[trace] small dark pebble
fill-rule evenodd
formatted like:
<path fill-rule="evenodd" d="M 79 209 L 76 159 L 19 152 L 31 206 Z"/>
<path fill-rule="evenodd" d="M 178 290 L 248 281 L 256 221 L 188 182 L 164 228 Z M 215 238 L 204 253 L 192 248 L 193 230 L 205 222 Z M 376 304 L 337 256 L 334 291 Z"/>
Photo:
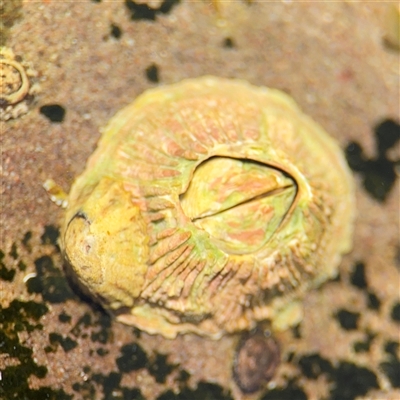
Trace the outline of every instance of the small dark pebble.
<path fill-rule="evenodd" d="M 58 123 L 63 122 L 65 115 L 65 109 L 61 106 L 57 104 L 52 104 L 54 105 L 45 105 L 39 108 L 40 113 L 50 120 L 51 122 L 55 122 Z"/>
<path fill-rule="evenodd" d="M 280 353 L 278 344 L 272 337 L 264 335 L 262 332 L 257 331 L 254 333 L 248 334 L 243 337 L 236 352 L 233 368 L 233 376 L 241 391 L 245 393 L 252 393 L 257 391 L 273 377 L 277 367 L 280 363 Z"/>
<path fill-rule="evenodd" d="M 358 323 L 358 322 L 360 315 L 359 313 L 355 313 L 344 309 L 342 309 L 337 312 L 336 316 L 342 328 L 346 330 L 353 330 L 357 329 Z"/>

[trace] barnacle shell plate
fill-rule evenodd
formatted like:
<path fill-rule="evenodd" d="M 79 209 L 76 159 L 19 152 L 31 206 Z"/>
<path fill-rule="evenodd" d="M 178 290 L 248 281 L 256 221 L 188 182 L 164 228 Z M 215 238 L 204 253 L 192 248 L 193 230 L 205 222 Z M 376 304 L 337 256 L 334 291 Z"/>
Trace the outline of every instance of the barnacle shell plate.
<path fill-rule="evenodd" d="M 243 81 L 204 77 L 147 91 L 113 117 L 105 129 L 97 148 L 89 160 L 83 174 L 76 179 L 69 195 L 69 204 L 62 230 L 62 249 L 71 267 L 82 283 L 108 308 L 115 311 L 119 320 L 151 333 L 159 333 L 171 339 L 180 333 L 193 332 L 215 338 L 229 332 L 252 328 L 258 320 L 273 320 L 306 291 L 336 274 L 341 255 L 350 249 L 354 209 L 352 181 L 340 148 L 322 128 L 302 113 L 291 98 L 278 90 L 255 87 Z"/>

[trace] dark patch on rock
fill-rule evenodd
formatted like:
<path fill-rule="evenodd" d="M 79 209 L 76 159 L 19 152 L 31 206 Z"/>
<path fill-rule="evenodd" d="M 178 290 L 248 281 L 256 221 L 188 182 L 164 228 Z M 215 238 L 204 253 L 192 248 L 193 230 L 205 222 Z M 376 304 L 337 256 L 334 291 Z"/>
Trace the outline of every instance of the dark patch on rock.
<path fill-rule="evenodd" d="M 103 357 L 109 353 L 109 351 L 103 348 L 98 348 L 96 351 L 96 352 L 99 356 Z"/>
<path fill-rule="evenodd" d="M 92 382 L 88 380 L 89 381 L 83 382 L 77 382 L 72 385 L 72 389 L 76 392 L 80 394 L 82 399 L 95 399 L 96 391 L 96 390 Z"/>
<path fill-rule="evenodd" d="M 102 344 L 106 344 L 109 340 L 112 333 L 111 332 L 111 320 L 110 316 L 104 313 L 99 312 L 98 317 L 94 324 L 98 329 L 96 332 L 92 332 L 91 334 L 91 338 L 92 342 L 98 342 Z"/>
<path fill-rule="evenodd" d="M 115 24 L 111 24 L 110 29 L 110 35 L 116 39 L 120 39 L 122 35 L 122 31 L 120 27 L 119 26 Z"/>
<path fill-rule="evenodd" d="M 3 260 L 5 256 L 4 252 L 0 250 L 0 279 L 4 281 L 7 281 L 12 282 L 15 276 L 16 272 L 16 270 L 12 268 L 6 268 L 8 267 L 4 264 Z"/>
<path fill-rule="evenodd" d="M 7 308 L 0 307 L 0 359 L 9 358 L 18 360 L 18 365 L 9 365 L 2 368 L 2 376 L 0 388 L 0 399 L 19 399 L 40 400 L 44 399 L 57 400 L 71 400 L 72 396 L 67 394 L 62 390 L 54 390 L 47 387 L 43 387 L 36 389 L 31 389 L 29 386 L 30 377 L 33 375 L 40 379 L 44 378 L 48 372 L 46 367 L 38 364 L 34 361 L 33 350 L 21 344 L 19 340 L 18 332 L 25 331 L 29 333 L 36 329 L 43 330 L 43 325 L 37 322 L 49 311 L 46 305 L 32 301 L 22 301 L 14 299 Z"/>
<path fill-rule="evenodd" d="M 104 398 L 111 398 L 112 394 L 114 391 L 119 389 L 121 380 L 122 378 L 122 373 L 112 372 L 107 375 L 99 374 L 94 374 L 92 377 L 93 381 L 94 381 L 102 385 Z"/>
<path fill-rule="evenodd" d="M 295 400 L 293 399 L 300 400 L 307 400 L 306 394 L 295 382 L 291 381 L 285 388 L 276 388 L 269 391 L 260 399 L 263 400 Z"/>
<path fill-rule="evenodd" d="M 278 343 L 270 336 L 265 334 L 258 330 L 253 333 L 247 334 L 243 336 L 236 351 L 233 367 L 233 378 L 243 393 L 252 393 L 257 391 L 273 377 L 277 367 L 280 363 L 280 353 Z"/>
<path fill-rule="evenodd" d="M 53 347 L 53 349 L 56 349 L 58 343 L 62 347 L 65 352 L 68 352 L 74 349 L 78 345 L 76 341 L 67 336 L 63 336 L 57 333 L 53 332 L 49 334 L 49 338 L 50 342 Z"/>
<path fill-rule="evenodd" d="M 108 400 L 145 400 L 141 393 L 139 389 L 135 388 L 131 388 L 121 387 L 120 385 L 122 377 L 122 373 L 112 372 L 107 375 L 99 374 L 95 374 L 92 376 L 92 380 L 102 386 L 103 399 Z"/>
<path fill-rule="evenodd" d="M 292 326 L 292 331 L 293 337 L 297 339 L 301 339 L 302 338 L 301 331 L 301 324 L 299 324 L 297 325 L 293 327 Z"/>
<path fill-rule="evenodd" d="M 154 83 L 158 83 L 159 81 L 159 73 L 157 65 L 153 64 L 146 68 L 146 76 L 149 81 Z"/>
<path fill-rule="evenodd" d="M 365 275 L 365 267 L 364 263 L 358 262 L 354 267 L 351 277 L 351 284 L 361 289 L 365 289 L 367 286 L 367 281 Z"/>
<path fill-rule="evenodd" d="M 31 248 L 30 241 L 32 237 L 32 233 L 33 232 L 29 231 L 27 232 L 26 232 L 21 242 L 24 247 L 30 252 L 31 252 Z"/>
<path fill-rule="evenodd" d="M 93 321 L 92 314 L 88 313 L 83 314 L 76 323 L 70 332 L 75 338 L 79 337 L 84 339 L 88 337 L 88 333 L 90 332 L 90 338 L 93 343 L 97 342 L 102 344 L 106 344 L 112 336 L 112 326 L 111 319 L 109 315 L 101 312 L 97 310 L 94 315 L 96 317 Z"/>
<path fill-rule="evenodd" d="M 333 383 L 329 400 L 354 400 L 358 397 L 367 394 L 370 389 L 378 389 L 379 387 L 376 375 L 368 369 L 349 362 L 342 361 L 336 368 L 332 376 Z"/>
<path fill-rule="evenodd" d="M 132 0 L 125 0 L 125 5 L 130 13 L 131 15 L 131 20 L 142 20 L 155 21 L 158 14 L 168 14 L 172 10 L 174 6 L 180 3 L 180 0 L 164 0 L 158 8 L 153 8 L 146 4 L 141 3 L 137 3 Z"/>
<path fill-rule="evenodd" d="M 221 386 L 211 383 L 200 381 L 196 389 L 191 389 L 187 387 L 182 388 L 180 392 L 176 394 L 171 390 L 166 391 L 157 398 L 157 400 L 222 400 L 234 400 L 230 393 L 224 390 Z"/>
<path fill-rule="evenodd" d="M 63 122 L 65 115 L 66 111 L 65 110 L 61 105 L 55 104 L 50 104 L 52 105 L 46 105 L 42 106 L 39 110 L 42 115 L 43 115 L 52 122 L 59 123 Z"/>
<path fill-rule="evenodd" d="M 133 343 L 122 346 L 121 351 L 122 355 L 116 361 L 119 371 L 124 373 L 148 367 L 148 358 L 146 352 L 142 348 L 142 347 L 135 343 Z"/>
<path fill-rule="evenodd" d="M 155 379 L 157 383 L 165 383 L 167 377 L 176 367 L 176 365 L 167 363 L 168 356 L 163 354 L 156 354 L 154 358 L 151 361 L 148 369 L 150 373 Z"/>
<path fill-rule="evenodd" d="M 384 351 L 388 354 L 395 358 L 398 358 L 397 354 L 398 352 L 399 347 L 399 343 L 395 341 L 386 341 L 384 347 Z"/>
<path fill-rule="evenodd" d="M 381 370 L 382 370 L 389 380 L 391 384 L 394 388 L 400 388 L 400 361 L 398 355 L 399 343 L 395 341 L 387 341 L 385 344 L 384 349 L 388 356 L 386 361 L 382 362 L 380 365 Z"/>
<path fill-rule="evenodd" d="M 398 359 L 391 359 L 393 360 L 382 362 L 380 365 L 380 367 L 387 377 L 394 388 L 400 388 L 400 360 Z"/>
<path fill-rule="evenodd" d="M 42 329 L 42 324 L 31 325 L 32 320 L 37 321 L 47 313 L 48 309 L 46 305 L 32 301 L 22 301 L 14 299 L 7 308 L 0 307 L 0 323 L 5 330 L 13 329 L 17 332 L 24 331 L 31 332 L 36 329 Z"/>
<path fill-rule="evenodd" d="M 342 328 L 346 330 L 353 330 L 357 329 L 359 319 L 360 315 L 361 314 L 342 309 L 337 312 L 336 317 L 338 320 Z"/>
<path fill-rule="evenodd" d="M 44 233 L 42 234 L 41 239 L 42 244 L 47 245 L 52 245 L 58 248 L 58 245 L 59 231 L 55 226 L 51 225 L 47 225 L 44 229 Z"/>
<path fill-rule="evenodd" d="M 55 267 L 52 258 L 48 256 L 43 256 L 34 261 L 37 275 L 26 282 L 27 288 L 29 293 L 40 293 L 45 301 L 56 304 L 75 298 L 74 294 L 69 286 L 65 277 L 59 269 Z"/>
<path fill-rule="evenodd" d="M 372 310 L 378 311 L 380 309 L 381 303 L 381 302 L 377 296 L 377 295 L 371 292 L 369 292 L 367 296 L 367 307 Z"/>
<path fill-rule="evenodd" d="M 83 368 L 83 372 L 86 374 L 89 374 L 87 373 L 91 372 L 91 367 L 87 365 L 86 364 Z"/>
<path fill-rule="evenodd" d="M 373 340 L 376 336 L 376 334 L 370 332 L 366 332 L 366 337 L 364 341 L 358 341 L 353 344 L 354 351 L 357 353 L 369 352 L 370 348 L 371 345 Z"/>
<path fill-rule="evenodd" d="M 376 147 L 377 156 L 375 158 L 367 159 L 361 146 L 355 142 L 351 142 L 347 147 L 345 151 L 346 157 L 349 165 L 352 170 L 359 173 L 363 176 L 363 184 L 366 191 L 374 198 L 379 201 L 384 201 L 392 188 L 396 178 L 395 166 L 400 160 L 393 161 L 387 158 L 387 151 L 397 143 L 400 139 L 400 125 L 390 119 L 386 119 L 380 123 L 375 127 Z"/>
<path fill-rule="evenodd" d="M 71 316 L 65 313 L 66 312 L 61 312 L 63 313 L 59 314 L 58 318 L 61 323 L 70 323 L 71 321 Z"/>
<path fill-rule="evenodd" d="M 12 245 L 11 249 L 9 253 L 9 254 L 15 261 L 18 257 L 18 253 L 16 244 L 15 241 Z"/>
<path fill-rule="evenodd" d="M 319 354 L 314 353 L 314 354 L 305 355 L 299 359 L 298 364 L 302 371 L 303 375 L 310 379 L 316 379 L 322 374 L 331 374 L 333 371 L 333 367 L 330 361 L 321 357 Z"/>
<path fill-rule="evenodd" d="M 237 46 L 235 44 L 234 42 L 230 37 L 228 37 L 224 39 L 223 43 L 223 47 L 229 49 L 231 49 Z"/>
<path fill-rule="evenodd" d="M 391 312 L 391 316 L 392 320 L 399 323 L 400 321 L 400 304 L 398 301 L 393 307 Z"/>
<path fill-rule="evenodd" d="M 19 264 L 17 265 L 19 270 L 21 271 L 25 271 L 27 268 L 26 264 L 21 260 L 17 263 Z"/>
<path fill-rule="evenodd" d="M 81 317 L 79 319 L 71 330 L 70 333 L 77 337 L 81 336 L 83 331 L 92 325 L 92 321 L 90 313 L 86 313 Z"/>
<path fill-rule="evenodd" d="M 179 372 L 179 374 L 177 380 L 181 385 L 186 384 L 189 378 L 190 378 L 190 374 L 185 370 L 181 369 Z"/>

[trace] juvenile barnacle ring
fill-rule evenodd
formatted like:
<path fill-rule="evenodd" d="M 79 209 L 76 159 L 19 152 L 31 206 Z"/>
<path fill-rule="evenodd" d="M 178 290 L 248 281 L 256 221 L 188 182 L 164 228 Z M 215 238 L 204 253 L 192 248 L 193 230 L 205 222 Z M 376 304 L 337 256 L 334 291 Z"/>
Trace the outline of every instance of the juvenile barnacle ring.
<path fill-rule="evenodd" d="M 0 64 L 2 64 L 1 70 L 2 84 L 2 92 L 0 96 L 6 104 L 15 104 L 23 100 L 28 93 L 30 86 L 28 77 L 23 66 L 19 62 L 12 60 L 4 58 L 0 58 Z"/>

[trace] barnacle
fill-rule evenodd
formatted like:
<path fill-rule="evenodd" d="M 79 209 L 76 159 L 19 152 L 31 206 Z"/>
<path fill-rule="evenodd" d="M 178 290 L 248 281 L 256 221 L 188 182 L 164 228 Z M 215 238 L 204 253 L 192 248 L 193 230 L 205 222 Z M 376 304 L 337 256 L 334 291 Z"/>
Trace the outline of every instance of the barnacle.
<path fill-rule="evenodd" d="M 305 292 L 336 274 L 341 254 L 350 250 L 354 210 L 352 181 L 340 148 L 322 128 L 302 113 L 291 98 L 278 90 L 255 87 L 243 81 L 205 77 L 147 91 L 111 119 L 85 169 L 72 186 L 61 237 L 61 245 L 66 258 L 80 281 L 107 307 L 116 313 L 118 320 L 152 333 L 159 333 L 170 339 L 180 333 L 193 332 L 215 338 L 224 334 L 254 327 L 257 321 L 279 319 Z"/>
<path fill-rule="evenodd" d="M 11 49 L 4 47 L 0 47 L 0 75 L 1 79 L 0 84 L 0 120 L 7 120 L 12 118 L 16 118 L 28 112 L 29 106 L 33 101 L 34 95 L 38 93 L 39 89 L 39 85 L 35 81 L 37 76 L 37 72 L 31 68 L 30 64 L 26 62 L 18 60 Z"/>

